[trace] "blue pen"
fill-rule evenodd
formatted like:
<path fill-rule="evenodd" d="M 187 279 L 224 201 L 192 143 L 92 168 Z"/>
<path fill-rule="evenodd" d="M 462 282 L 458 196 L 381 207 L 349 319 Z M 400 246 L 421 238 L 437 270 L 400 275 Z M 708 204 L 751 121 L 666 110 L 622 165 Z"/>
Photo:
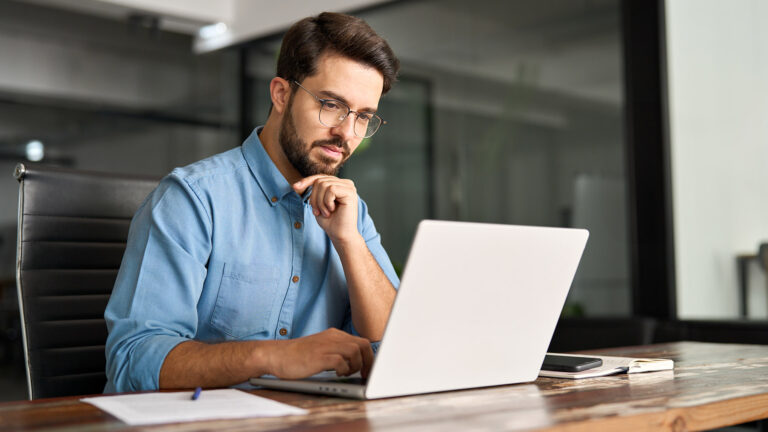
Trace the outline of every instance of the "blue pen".
<path fill-rule="evenodd" d="M 202 388 L 201 387 L 197 387 L 194 392 L 191 398 L 191 400 L 195 401 L 196 400 L 198 399 L 201 393 Z"/>

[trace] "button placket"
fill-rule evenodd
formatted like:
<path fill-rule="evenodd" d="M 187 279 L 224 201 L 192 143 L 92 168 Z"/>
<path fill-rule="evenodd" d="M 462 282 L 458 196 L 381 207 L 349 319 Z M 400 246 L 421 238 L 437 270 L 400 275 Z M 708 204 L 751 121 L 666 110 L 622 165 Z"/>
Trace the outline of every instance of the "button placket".
<path fill-rule="evenodd" d="M 300 275 L 303 260 L 304 244 L 303 216 L 304 210 L 302 201 L 293 202 L 293 200 L 283 200 L 282 203 L 287 211 L 287 216 L 292 223 L 291 236 L 292 257 L 291 264 L 291 276 L 288 289 L 286 295 L 279 317 L 277 324 L 276 338 L 287 339 L 291 337 L 291 329 L 293 322 L 293 318 L 296 301 L 298 294 Z"/>

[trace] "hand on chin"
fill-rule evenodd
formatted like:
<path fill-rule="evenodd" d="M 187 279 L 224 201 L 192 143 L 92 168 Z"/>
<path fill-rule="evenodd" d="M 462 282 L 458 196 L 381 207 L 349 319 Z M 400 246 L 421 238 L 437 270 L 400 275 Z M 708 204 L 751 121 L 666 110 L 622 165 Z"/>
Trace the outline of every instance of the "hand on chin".
<path fill-rule="evenodd" d="M 358 198 L 355 186 L 351 180 L 338 178 L 334 176 L 323 174 L 319 174 L 304 178 L 293 185 L 294 190 L 301 191 L 312 185 L 312 191 L 309 200 L 318 223 L 329 236 L 334 243 L 343 242 L 353 239 L 360 234 L 357 229 L 358 207 Z"/>

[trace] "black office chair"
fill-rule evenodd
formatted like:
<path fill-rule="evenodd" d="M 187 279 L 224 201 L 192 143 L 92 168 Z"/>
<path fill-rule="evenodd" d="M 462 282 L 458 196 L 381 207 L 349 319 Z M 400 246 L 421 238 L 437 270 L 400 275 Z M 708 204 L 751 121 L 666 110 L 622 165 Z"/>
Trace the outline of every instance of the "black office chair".
<path fill-rule="evenodd" d="M 122 259 L 131 218 L 140 204 L 159 181 L 155 178 L 109 174 L 40 166 L 28 167 L 19 163 L 14 174 L 20 183 L 18 224 L 17 283 L 26 365 L 29 399 L 62 396 L 101 393 L 106 381 L 104 348 L 107 332 L 103 315 Z"/>

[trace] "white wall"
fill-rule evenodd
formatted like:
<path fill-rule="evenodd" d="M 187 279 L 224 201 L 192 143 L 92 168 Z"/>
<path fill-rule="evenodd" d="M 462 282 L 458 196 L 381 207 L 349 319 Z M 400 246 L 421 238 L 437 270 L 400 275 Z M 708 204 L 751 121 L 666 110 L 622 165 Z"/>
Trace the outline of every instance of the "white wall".
<path fill-rule="evenodd" d="M 735 261 L 736 254 L 756 251 L 759 242 L 768 240 L 768 93 L 768 2 L 761 0 L 668 0 L 666 4 L 667 48 L 672 177 L 678 312 L 680 318 L 718 318 L 735 317 L 738 312 L 738 288 Z"/>

